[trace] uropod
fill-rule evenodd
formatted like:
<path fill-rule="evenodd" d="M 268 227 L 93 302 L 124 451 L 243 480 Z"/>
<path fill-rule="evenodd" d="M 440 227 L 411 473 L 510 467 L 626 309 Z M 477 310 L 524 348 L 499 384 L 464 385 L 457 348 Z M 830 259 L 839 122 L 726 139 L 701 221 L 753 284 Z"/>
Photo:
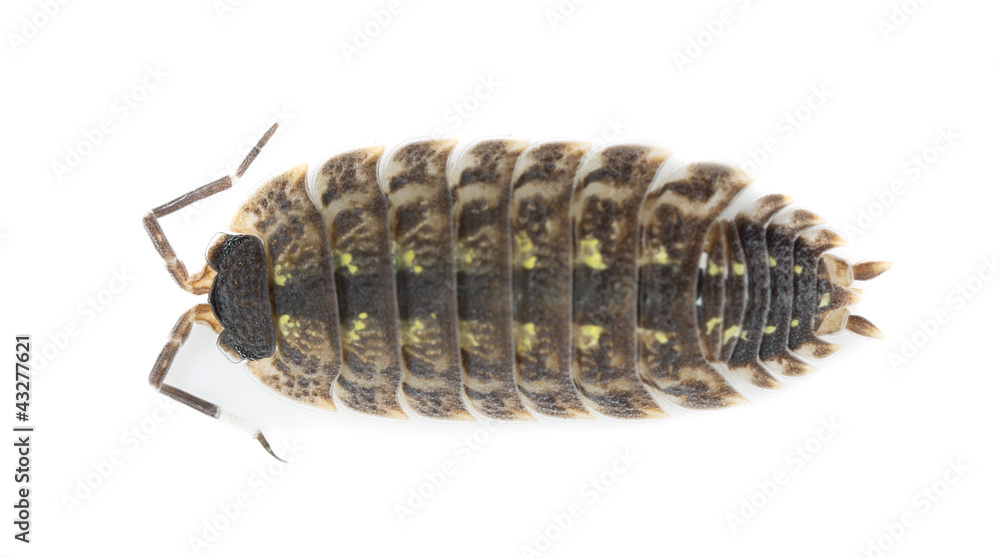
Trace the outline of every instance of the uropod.
<path fill-rule="evenodd" d="M 361 414 L 393 419 L 415 416 L 445 420 L 533 421 L 538 416 L 565 419 L 646 419 L 666 417 L 670 406 L 701 410 L 746 404 L 746 389 L 782 389 L 781 379 L 813 373 L 812 360 L 827 358 L 842 348 L 822 338 L 846 330 L 869 338 L 882 336 L 873 323 L 848 311 L 861 297 L 853 282 L 872 279 L 891 267 L 886 261 L 852 264 L 828 252 L 845 241 L 810 211 L 789 208 L 790 197 L 769 194 L 727 212 L 752 179 L 739 169 L 713 163 L 674 163 L 669 149 L 639 143 L 591 148 L 588 143 L 567 141 L 528 142 L 515 138 L 484 139 L 457 151 L 455 139 L 412 140 L 386 153 L 381 145 L 334 154 L 311 171 L 302 163 L 263 181 L 237 211 L 227 233 L 219 233 L 208 246 L 205 267 L 191 276 L 170 246 L 158 219 L 234 185 L 274 132 L 276 123 L 249 153 L 237 171 L 148 212 L 144 225 L 175 281 L 190 293 L 209 297 L 180 316 L 148 379 L 159 392 L 208 415 L 243 426 L 273 455 L 259 428 L 210 402 L 165 383 L 171 363 L 197 321 L 215 330 L 219 348 L 234 362 L 244 361 L 252 377 L 281 397 L 329 412 L 342 406 Z"/>

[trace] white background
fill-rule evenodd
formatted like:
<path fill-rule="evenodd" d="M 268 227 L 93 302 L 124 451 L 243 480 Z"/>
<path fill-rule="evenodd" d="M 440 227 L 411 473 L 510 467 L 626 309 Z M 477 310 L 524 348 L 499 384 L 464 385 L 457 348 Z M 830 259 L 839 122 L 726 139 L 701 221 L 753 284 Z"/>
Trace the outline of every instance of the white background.
<path fill-rule="evenodd" d="M 995 546 L 998 491 L 996 317 L 999 290 L 982 260 L 996 257 L 999 5 L 987 1 L 687 2 L 466 2 L 402 1 L 388 23 L 372 23 L 390 3 L 244 2 L 225 12 L 223 2 L 74 2 L 44 11 L 51 0 L 15 0 L 2 5 L 3 201 L 0 210 L 3 340 L 11 362 L 15 334 L 32 333 L 37 369 L 32 387 L 32 544 L 13 542 L 14 454 L 1 452 L 4 549 L 12 556 L 62 556 L 88 549 L 112 556 L 252 555 L 439 556 L 543 556 L 881 556 L 983 555 Z M 200 269 L 204 247 L 258 180 L 274 172 L 358 144 L 398 142 L 440 131 L 465 140 L 490 135 L 655 141 L 697 158 L 742 163 L 757 154 L 757 191 L 790 193 L 852 239 L 849 258 L 893 260 L 897 267 L 870 285 L 860 312 L 887 332 L 885 341 L 855 340 L 818 374 L 748 408 L 645 424 L 540 422 L 532 425 L 436 424 L 417 419 L 401 424 L 304 410 L 272 396 L 216 350 L 212 333 L 199 327 L 175 364 L 170 380 L 256 421 L 279 448 L 304 447 L 282 469 L 243 433 L 188 409 L 165 406 L 145 378 L 175 319 L 197 300 L 174 286 L 140 226 L 147 210 L 222 175 L 279 113 L 286 122 L 235 189 L 163 224 L 189 269 Z M 398 509 L 445 466 L 456 470 L 403 522 Z M 13 375 L 0 390 L 0 410 L 14 424 Z M 580 488 L 601 474 L 609 486 L 595 498 Z M 637 459 L 612 475 L 618 451 Z M 556 524 L 577 503 L 583 515 Z M 211 540 L 195 554 L 195 537 Z M 94 135 L 105 118 L 111 132 Z M 240 501 L 238 518 L 224 517 Z"/>

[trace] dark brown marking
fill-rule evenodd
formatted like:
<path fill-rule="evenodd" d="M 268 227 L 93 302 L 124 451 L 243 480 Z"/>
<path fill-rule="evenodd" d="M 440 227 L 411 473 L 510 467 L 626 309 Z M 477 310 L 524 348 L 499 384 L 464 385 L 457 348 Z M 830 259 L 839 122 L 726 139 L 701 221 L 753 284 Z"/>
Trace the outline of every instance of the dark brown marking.
<path fill-rule="evenodd" d="M 819 261 L 822 254 L 826 251 L 841 244 L 843 239 L 826 229 L 813 229 L 802 234 L 795 240 L 795 265 L 803 268 L 803 273 L 796 275 L 794 283 L 795 299 L 793 310 L 793 319 L 798 321 L 798 326 L 790 329 L 788 345 L 792 352 L 801 356 L 820 359 L 830 357 L 842 348 L 816 337 L 815 331 L 819 324 L 818 315 L 821 295 L 819 291 L 829 292 L 829 285 L 825 280 L 821 286 L 819 279 Z"/>
<path fill-rule="evenodd" d="M 726 245 L 727 262 L 725 304 L 723 320 L 723 343 L 719 357 L 720 362 L 728 363 L 731 358 L 742 333 L 743 321 L 746 304 L 747 290 L 746 259 L 736 225 L 731 220 L 720 221 L 724 226 Z"/>
<path fill-rule="evenodd" d="M 388 184 L 389 226 L 395 245 L 396 287 L 403 366 L 402 393 L 407 406 L 423 417 L 453 420 L 474 420 L 463 401 L 461 356 L 459 345 L 454 258 L 454 241 L 451 223 L 451 199 L 446 174 L 448 157 L 456 144 L 456 140 L 420 140 L 403 145 L 391 154 L 382 181 Z"/>
<path fill-rule="evenodd" d="M 572 379 L 572 259 L 573 253 L 570 208 L 576 171 L 590 144 L 576 142 L 547 142 L 533 146 L 522 154 L 515 171 L 511 223 L 514 240 L 512 255 L 517 385 L 530 410 L 543 415 L 560 418 L 588 418 L 592 416 L 584 404 Z"/>
<path fill-rule="evenodd" d="M 725 223 L 720 221 L 715 223 L 709 231 L 705 244 L 706 266 L 700 268 L 697 292 L 697 298 L 702 302 L 697 306 L 698 316 L 698 328 L 702 342 L 703 353 L 710 362 L 719 362 L 724 338 L 723 315 L 725 311 L 725 289 L 727 277 L 727 269 Z"/>
<path fill-rule="evenodd" d="M 494 420 L 535 420 L 520 400 L 515 379 L 514 364 L 511 270 L 510 264 L 511 246 L 510 207 L 513 167 L 528 144 L 524 140 L 504 139 L 481 141 L 469 147 L 459 158 L 453 174 L 449 178 L 453 199 L 453 222 L 456 246 L 456 283 L 464 389 L 474 410 Z"/>
<path fill-rule="evenodd" d="M 767 324 L 771 293 L 770 284 L 770 267 L 766 237 L 766 227 L 771 218 L 792 201 L 785 196 L 779 195 L 768 195 L 754 201 L 737 215 L 735 222 L 747 261 L 748 294 L 741 334 L 729 363 L 729 368 L 739 377 L 762 389 L 777 389 L 783 387 L 760 361 L 759 352 Z"/>
<path fill-rule="evenodd" d="M 276 331 L 277 349 L 271 358 L 248 362 L 247 366 L 251 373 L 266 386 L 283 396 L 299 403 L 326 410 L 336 410 L 331 387 L 341 368 L 341 351 L 337 313 L 338 304 L 331 261 L 322 218 L 310 200 L 306 188 L 307 165 L 302 164 L 264 182 L 236 214 L 231 225 L 232 230 L 260 237 L 266 250 L 269 269 L 270 294 L 274 309 L 271 327 Z"/>
<path fill-rule="evenodd" d="M 573 377 L 584 400 L 603 416 L 626 419 L 660 418 L 666 415 L 640 379 L 637 369 L 637 305 L 638 285 L 636 256 L 639 244 L 639 210 L 648 187 L 661 166 L 672 153 L 667 149 L 636 145 L 604 147 L 584 160 L 579 170 L 572 203 L 574 250 L 573 285 L 574 358 Z"/>
<path fill-rule="evenodd" d="M 870 338 L 879 339 L 884 339 L 885 335 L 871 322 L 862 316 L 856 315 L 849 315 L 847 322 L 846 329 L 858 335 Z"/>
<path fill-rule="evenodd" d="M 260 239 L 250 235 L 227 235 L 225 242 L 209 253 L 208 263 L 217 274 L 209 292 L 210 308 L 224 329 L 220 335 L 218 342 L 234 351 L 245 360 L 257 360 L 271 356 L 277 347 L 269 289 L 269 273 L 265 248 Z"/>
<path fill-rule="evenodd" d="M 388 220 L 387 201 L 380 188 L 377 178 L 377 166 L 384 147 L 374 146 L 340 153 L 321 164 L 312 188 L 313 200 L 319 201 L 334 262 L 344 362 L 333 391 L 342 402 L 356 412 L 396 419 L 405 419 L 406 415 L 397 397 L 401 385 L 402 367 L 392 249 Z"/>
<path fill-rule="evenodd" d="M 855 281 L 866 281 L 871 280 L 881 275 L 893 267 L 892 262 L 876 261 L 871 261 L 854 264 L 853 269 L 853 273 Z"/>
<path fill-rule="evenodd" d="M 795 295 L 794 280 L 796 273 L 805 273 L 804 268 L 795 268 L 794 241 L 803 230 L 823 222 L 816 214 L 803 210 L 795 210 L 780 214 L 772 220 L 766 231 L 767 249 L 770 260 L 770 300 L 767 324 L 760 348 L 759 357 L 764 364 L 786 376 L 798 377 L 814 372 L 815 368 L 789 353 L 789 336 L 793 321 Z M 796 328 L 801 324 L 795 322 Z"/>
<path fill-rule="evenodd" d="M 685 408 L 700 409 L 727 407 L 747 402 L 711 365 L 702 349 L 702 336 L 698 326 L 697 293 L 700 261 L 709 231 L 718 217 L 750 182 L 749 176 L 737 169 L 709 163 L 688 164 L 671 173 L 662 185 L 654 185 L 643 204 L 640 218 L 641 238 L 639 278 L 640 288 L 638 311 L 640 327 L 647 338 L 639 340 L 639 371 L 642 378 L 655 387 L 672 402 Z"/>

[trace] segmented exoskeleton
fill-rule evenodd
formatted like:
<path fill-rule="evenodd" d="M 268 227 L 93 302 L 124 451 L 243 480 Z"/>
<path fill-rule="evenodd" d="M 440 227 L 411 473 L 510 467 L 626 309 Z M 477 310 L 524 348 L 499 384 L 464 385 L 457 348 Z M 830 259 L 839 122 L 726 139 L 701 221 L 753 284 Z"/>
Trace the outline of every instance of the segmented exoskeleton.
<path fill-rule="evenodd" d="M 218 346 L 235 361 L 246 360 L 251 375 L 281 396 L 319 409 L 335 410 L 339 404 L 363 414 L 402 419 L 411 413 L 432 419 L 530 421 L 539 416 L 574 419 L 602 416 L 624 419 L 663 418 L 669 405 L 698 409 L 729 407 L 746 401 L 734 383 L 768 390 L 783 387 L 778 378 L 807 375 L 815 369 L 801 357 L 826 358 L 840 348 L 819 337 L 847 330 L 870 337 L 881 335 L 870 322 L 847 311 L 860 295 L 850 284 L 878 276 L 890 266 L 882 261 L 852 265 L 826 252 L 844 242 L 808 210 L 787 210 L 790 198 L 773 194 L 751 201 L 730 219 L 720 218 L 751 180 L 742 170 L 713 163 L 675 164 L 668 149 L 645 145 L 613 145 L 591 150 L 587 143 L 560 141 L 536 143 L 507 138 L 478 141 L 459 152 L 453 139 L 411 141 L 386 154 L 380 145 L 342 152 L 321 163 L 312 174 L 304 163 L 263 181 L 235 215 L 228 234 L 221 234 L 209 245 L 206 268 L 190 278 L 159 228 L 158 218 L 232 185 L 230 177 L 217 181 L 150 212 L 144 223 L 178 284 L 194 294 L 209 294 L 209 303 L 195 306 L 181 318 L 149 378 L 160 391 L 217 418 L 237 419 L 216 406 L 163 383 L 170 363 L 196 320 L 219 332 Z M 238 178 L 273 132 L 271 128 L 234 176 Z M 267 448 L 261 431 L 246 425 Z"/>

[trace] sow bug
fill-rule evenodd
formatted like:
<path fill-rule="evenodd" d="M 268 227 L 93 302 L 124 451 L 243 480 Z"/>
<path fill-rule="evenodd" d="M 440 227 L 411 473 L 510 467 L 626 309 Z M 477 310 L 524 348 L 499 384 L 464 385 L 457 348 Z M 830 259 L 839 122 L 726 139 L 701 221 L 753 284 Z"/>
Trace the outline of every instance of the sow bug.
<path fill-rule="evenodd" d="M 431 419 L 531 421 L 540 416 L 565 419 L 666 417 L 669 404 L 696 410 L 731 407 L 747 401 L 733 383 L 774 390 L 783 386 L 778 378 L 804 376 L 815 370 L 805 359 L 825 359 L 842 348 L 821 337 L 847 330 L 866 337 L 882 336 L 873 324 L 847 310 L 860 299 L 852 282 L 872 279 L 891 267 L 887 262 L 850 263 L 827 252 L 845 242 L 809 210 L 788 210 L 789 197 L 769 194 L 746 205 L 730 219 L 721 216 L 751 181 L 741 170 L 713 163 L 673 164 L 670 150 L 649 145 L 613 145 L 593 150 L 584 142 L 553 141 L 534 144 L 512 138 L 481 140 L 458 152 L 455 139 L 412 140 L 385 154 L 381 145 L 345 151 L 328 158 L 312 172 L 302 163 L 262 182 L 235 214 L 228 233 L 219 233 L 208 246 L 205 268 L 190 276 L 168 242 L 157 219 L 233 186 L 275 131 L 275 123 L 233 173 L 152 210 L 144 219 L 145 228 L 175 281 L 188 292 L 209 297 L 180 316 L 150 375 L 150 383 L 160 392 L 206 414 L 244 426 L 273 455 L 261 430 L 213 404 L 165 383 L 166 373 L 196 321 L 218 333 L 218 346 L 233 362 L 246 361 L 249 372 L 265 387 L 292 401 L 333 412 L 340 405 L 363 414 L 402 420 L 411 413 Z"/>

